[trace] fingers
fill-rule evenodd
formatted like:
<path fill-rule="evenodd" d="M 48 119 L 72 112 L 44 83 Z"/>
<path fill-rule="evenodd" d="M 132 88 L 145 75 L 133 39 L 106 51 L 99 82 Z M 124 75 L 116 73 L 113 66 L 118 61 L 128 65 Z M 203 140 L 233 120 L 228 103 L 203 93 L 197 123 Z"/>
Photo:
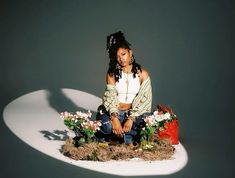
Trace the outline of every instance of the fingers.
<path fill-rule="evenodd" d="M 131 121 L 133 120 L 127 120 L 124 125 L 123 130 L 125 133 L 129 132 L 131 130 L 133 122 Z"/>
<path fill-rule="evenodd" d="M 114 118 L 112 121 L 112 128 L 113 126 L 112 130 L 115 135 L 122 137 L 124 133 L 126 133 L 130 132 L 133 124 L 133 121 L 130 119 L 126 120 L 125 125 L 124 123 L 123 129 L 120 122 L 117 118 Z"/>
<path fill-rule="evenodd" d="M 121 127 L 117 128 L 113 128 L 113 132 L 115 135 L 122 136 L 123 135 L 123 131 Z"/>
<path fill-rule="evenodd" d="M 113 126 L 112 130 L 115 135 L 122 136 L 123 134 L 124 133 L 119 120 L 113 120 L 112 125 Z"/>
<path fill-rule="evenodd" d="M 125 133 L 129 131 L 130 128 L 128 124 L 127 126 L 126 122 L 123 127 L 123 130 Z"/>
<path fill-rule="evenodd" d="M 131 129 L 131 127 L 129 126 L 124 126 L 123 131 L 126 133 L 130 131 Z"/>

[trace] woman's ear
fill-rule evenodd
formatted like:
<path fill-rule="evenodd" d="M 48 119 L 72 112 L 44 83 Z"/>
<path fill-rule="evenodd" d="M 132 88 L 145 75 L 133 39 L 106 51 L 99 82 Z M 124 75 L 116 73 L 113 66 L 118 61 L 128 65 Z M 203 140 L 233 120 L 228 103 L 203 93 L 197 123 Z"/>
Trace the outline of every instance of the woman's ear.
<path fill-rule="evenodd" d="M 133 54 L 132 50 L 129 50 L 130 55 L 132 58 Z"/>

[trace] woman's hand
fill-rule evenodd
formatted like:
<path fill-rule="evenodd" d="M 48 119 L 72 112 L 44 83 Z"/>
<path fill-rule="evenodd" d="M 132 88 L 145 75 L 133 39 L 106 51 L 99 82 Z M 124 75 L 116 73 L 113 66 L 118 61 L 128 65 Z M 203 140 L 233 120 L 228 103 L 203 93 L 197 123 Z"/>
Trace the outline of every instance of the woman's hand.
<path fill-rule="evenodd" d="M 124 132 L 123 131 L 122 126 L 121 128 L 121 124 L 118 118 L 119 117 L 112 117 L 112 130 L 115 135 L 120 136 L 122 137 Z"/>
<path fill-rule="evenodd" d="M 133 124 L 133 120 L 131 119 L 127 119 L 125 123 L 124 122 L 123 130 L 125 133 L 129 132 L 131 129 Z"/>

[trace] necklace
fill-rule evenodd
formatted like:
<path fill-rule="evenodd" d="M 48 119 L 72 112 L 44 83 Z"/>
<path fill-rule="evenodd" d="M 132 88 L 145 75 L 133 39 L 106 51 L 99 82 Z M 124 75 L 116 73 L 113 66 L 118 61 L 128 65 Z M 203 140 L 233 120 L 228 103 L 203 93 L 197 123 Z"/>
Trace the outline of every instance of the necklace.
<path fill-rule="evenodd" d="M 128 95 L 129 83 L 129 75 L 127 74 L 131 73 L 129 69 L 133 68 L 132 67 L 132 64 L 130 67 L 132 68 L 127 67 L 129 68 L 126 68 L 126 74 L 123 70 L 123 74 L 126 79 L 126 91 L 125 96 L 126 94 L 125 99 L 126 103 L 128 99 Z M 124 71 L 124 68 L 123 69 Z"/>
<path fill-rule="evenodd" d="M 126 102 L 128 98 L 128 94 L 129 82 L 129 77 L 127 73 L 123 72 L 123 74 L 126 79 L 126 91 L 125 95 L 126 93 L 125 100 Z"/>

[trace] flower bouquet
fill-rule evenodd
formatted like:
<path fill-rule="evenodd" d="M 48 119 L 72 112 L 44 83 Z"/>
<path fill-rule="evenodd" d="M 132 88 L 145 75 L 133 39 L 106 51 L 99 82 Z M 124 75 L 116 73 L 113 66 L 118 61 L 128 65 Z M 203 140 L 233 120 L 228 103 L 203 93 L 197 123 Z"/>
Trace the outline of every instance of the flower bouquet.
<path fill-rule="evenodd" d="M 74 113 L 65 111 L 67 112 L 61 112 L 60 115 L 61 119 L 65 122 L 64 123 L 70 130 L 74 131 L 75 135 L 74 139 L 74 144 L 76 147 L 81 145 L 85 143 L 89 143 L 94 141 L 95 139 L 95 135 L 96 131 L 100 129 L 101 123 L 100 121 L 91 121 L 90 119 L 92 115 L 93 114 L 89 111 L 85 112 L 78 111 Z"/>
<path fill-rule="evenodd" d="M 157 105 L 157 109 L 153 113 L 153 114 L 148 116 L 144 118 L 145 123 L 145 127 L 143 127 L 140 133 L 141 137 L 141 147 L 145 149 L 149 149 L 153 147 L 154 143 L 155 140 L 164 139 L 169 139 L 171 142 L 171 144 L 178 144 L 178 120 L 173 112 L 170 108 L 161 105 Z"/>
<path fill-rule="evenodd" d="M 158 128 L 157 133 L 156 135 L 157 139 L 169 139 L 173 145 L 177 144 L 179 143 L 178 138 L 179 127 L 178 120 L 176 116 L 173 112 L 171 108 L 160 105 L 157 105 L 157 111 L 162 114 L 166 114 L 169 116 L 167 117 L 159 123 L 160 125 L 159 130 Z"/>

